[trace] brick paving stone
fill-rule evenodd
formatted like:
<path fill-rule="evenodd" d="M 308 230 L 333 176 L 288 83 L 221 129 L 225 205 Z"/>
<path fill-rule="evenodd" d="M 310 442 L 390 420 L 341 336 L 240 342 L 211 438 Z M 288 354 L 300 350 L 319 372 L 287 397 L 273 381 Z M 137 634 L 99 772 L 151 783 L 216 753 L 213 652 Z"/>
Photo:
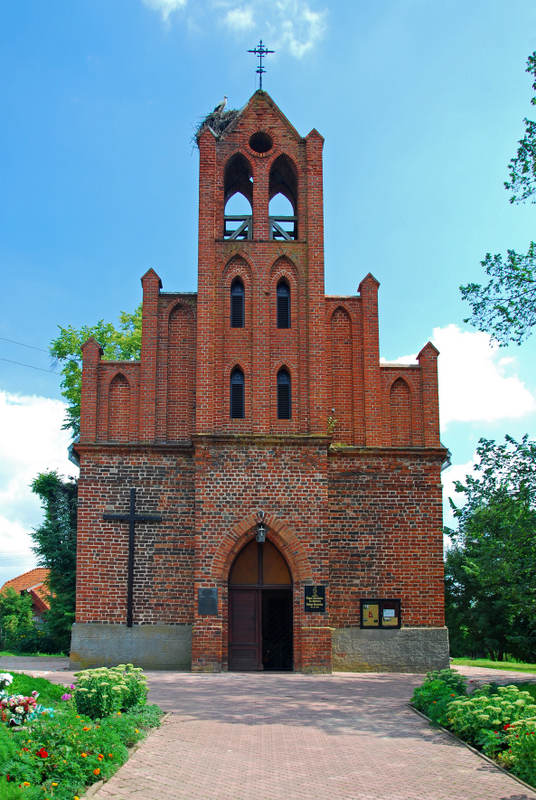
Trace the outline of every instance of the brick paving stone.
<path fill-rule="evenodd" d="M 230 673 L 206 675 L 174 672 L 148 672 L 150 700 L 172 714 L 160 729 L 154 732 L 95 797 L 119 800 L 273 800 L 536 800 L 536 791 L 529 790 L 440 731 L 434 729 L 406 706 L 414 687 L 421 683 L 424 675 L 344 673 L 322 676 L 266 673 L 248 674 Z M 0 667 L 44 675 L 54 683 L 73 683 L 73 673 L 65 670 L 65 663 L 19 657 Z M 535 680 L 536 675 L 460 666 L 455 668 L 476 682 Z"/>
<path fill-rule="evenodd" d="M 149 673 L 150 699 L 172 713 L 163 726 L 149 737 L 116 775 L 97 792 L 96 798 L 155 800 L 373 800 L 536 800 L 535 794 L 440 731 L 434 729 L 406 706 L 413 689 L 423 676 L 394 674 L 336 674 L 328 676 L 311 676 L 296 674 L 228 674 Z"/>

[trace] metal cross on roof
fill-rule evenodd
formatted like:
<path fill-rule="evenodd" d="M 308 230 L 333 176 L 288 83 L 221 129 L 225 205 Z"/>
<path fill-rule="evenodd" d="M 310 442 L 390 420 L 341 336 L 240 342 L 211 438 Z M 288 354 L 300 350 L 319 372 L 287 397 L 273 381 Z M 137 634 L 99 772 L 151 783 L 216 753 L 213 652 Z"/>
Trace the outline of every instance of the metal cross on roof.
<path fill-rule="evenodd" d="M 262 76 L 266 71 L 266 70 L 263 64 L 263 59 L 267 54 L 271 54 L 275 52 L 274 50 L 269 50 L 263 43 L 261 38 L 258 46 L 253 49 L 248 50 L 249 53 L 253 53 L 258 56 L 259 60 L 259 64 L 256 70 L 256 73 L 259 74 L 259 89 L 262 90 Z"/>

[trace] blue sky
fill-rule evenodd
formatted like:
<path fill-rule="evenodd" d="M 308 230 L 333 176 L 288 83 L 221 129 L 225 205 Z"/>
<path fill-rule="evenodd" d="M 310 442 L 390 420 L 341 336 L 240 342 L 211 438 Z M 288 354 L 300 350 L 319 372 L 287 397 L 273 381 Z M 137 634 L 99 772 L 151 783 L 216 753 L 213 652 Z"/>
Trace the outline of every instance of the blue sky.
<path fill-rule="evenodd" d="M 443 477 L 462 477 L 470 466 L 478 438 L 533 435 L 536 416 L 535 337 L 522 346 L 492 351 L 487 338 L 462 323 L 468 312 L 457 287 L 462 283 L 483 278 L 479 262 L 487 252 L 526 251 L 534 232 L 534 207 L 510 205 L 503 184 L 526 117 L 531 115 L 531 77 L 525 73 L 526 58 L 536 47 L 536 9 L 530 0 L 381 0 L 54 0 L 3 0 L 0 12 L 0 266 L 0 531 L 0 582 L 33 566 L 27 532 L 40 521 L 39 505 L 27 486 L 37 471 L 56 467 L 66 475 L 75 470 L 64 458 L 68 437 L 59 431 L 63 414 L 59 376 L 9 362 L 16 361 L 46 370 L 51 366 L 45 350 L 60 325 L 91 324 L 99 319 L 115 320 L 120 310 L 132 310 L 141 299 L 140 277 L 151 266 L 161 275 L 165 290 L 196 290 L 198 155 L 191 142 L 197 123 L 226 93 L 230 107 L 242 107 L 256 88 L 255 57 L 247 52 L 261 38 L 276 53 L 268 58 L 264 87 L 303 136 L 314 127 L 325 137 L 326 293 L 353 293 L 369 270 L 380 280 L 381 355 L 389 361 L 416 354 L 429 339 L 441 350 L 442 441 L 451 449 L 453 466 Z"/>

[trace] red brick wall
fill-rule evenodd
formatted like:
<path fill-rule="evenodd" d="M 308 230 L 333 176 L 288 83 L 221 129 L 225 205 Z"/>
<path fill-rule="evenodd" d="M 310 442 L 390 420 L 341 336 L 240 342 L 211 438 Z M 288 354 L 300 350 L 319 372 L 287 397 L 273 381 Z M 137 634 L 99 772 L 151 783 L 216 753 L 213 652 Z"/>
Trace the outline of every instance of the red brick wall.
<path fill-rule="evenodd" d="M 306 582 L 327 584 L 329 570 L 329 535 L 327 513 L 328 502 L 326 441 L 303 440 L 298 444 L 290 438 L 248 437 L 244 443 L 225 437 L 199 437 L 196 441 L 196 554 L 195 593 L 199 587 L 218 587 L 220 603 L 220 617 L 196 617 L 193 641 L 193 668 L 199 670 L 208 669 L 219 663 L 227 664 L 227 580 L 234 557 L 256 533 L 256 513 L 265 510 L 269 538 L 281 549 L 291 570 L 294 586 L 294 628 L 295 668 L 301 669 L 302 626 L 324 626 L 328 624 L 328 614 L 303 614 L 303 587 Z M 209 641 L 211 650 L 207 652 L 206 646 Z"/>
<path fill-rule="evenodd" d="M 421 452 L 415 449 L 385 450 L 372 451 L 348 448 L 330 453 L 328 470 L 329 478 L 329 514 L 331 534 L 330 569 L 331 624 L 336 627 L 359 625 L 359 599 L 369 597 L 400 598 L 402 602 L 402 617 L 404 626 L 443 626 L 443 561 L 442 506 L 440 471 L 444 450 Z"/>
<path fill-rule="evenodd" d="M 126 623 L 126 605 L 129 526 L 127 522 L 103 521 L 103 513 L 128 513 L 130 488 L 137 488 L 137 511 L 163 515 L 162 523 L 137 523 L 135 531 L 134 624 L 155 623 L 179 624 L 193 622 L 194 491 L 193 460 L 189 448 L 169 448 L 109 447 L 80 445 L 82 465 L 79 493 L 79 513 L 77 567 L 77 622 Z"/>
<path fill-rule="evenodd" d="M 198 338 L 197 365 L 197 433 L 227 432 L 265 434 L 270 432 L 326 433 L 326 415 L 323 236 L 322 181 L 322 138 L 314 131 L 305 139 L 301 138 L 266 93 L 256 93 L 232 129 L 232 135 L 217 140 L 208 128 L 200 138 L 200 191 L 198 325 L 204 336 Z M 253 241 L 224 241 L 224 181 L 226 164 L 239 151 L 247 160 L 253 179 Z M 289 159 L 295 172 L 298 187 L 297 206 L 299 240 L 287 242 L 269 240 L 268 209 L 271 167 L 282 154 Z M 245 420 L 230 420 L 228 408 L 228 377 L 236 364 L 242 368 L 245 378 Z M 275 400 L 276 374 L 281 365 L 288 369 L 292 380 L 292 420 L 281 423 L 277 418 Z M 229 317 L 229 296 L 231 281 L 239 274 L 245 284 L 246 324 L 243 329 L 231 329 Z M 275 322 L 276 284 L 283 275 L 288 280 L 291 290 L 291 329 L 278 331 Z M 257 153 L 248 146 L 251 133 L 262 129 L 272 137 L 274 145 L 268 153 Z"/>
<path fill-rule="evenodd" d="M 255 533 L 258 510 L 265 511 L 269 537 L 283 552 L 291 570 L 295 588 L 294 628 L 296 669 L 325 669 L 330 659 L 331 627 L 359 625 L 359 599 L 372 596 L 401 597 L 404 625 L 433 626 L 443 625 L 440 465 L 445 453 L 440 444 L 436 351 L 430 343 L 419 353 L 417 365 L 381 365 L 379 356 L 378 283 L 370 273 L 363 279 L 356 296 L 325 296 L 323 254 L 322 139 L 315 130 L 302 139 L 266 94 L 257 92 L 226 134 L 218 139 L 208 128 L 200 136 L 199 293 L 165 293 L 154 269 L 143 275 L 143 329 L 141 362 L 101 362 L 101 347 L 92 339 L 84 347 L 81 436 L 80 512 L 77 622 L 125 622 L 128 524 L 103 522 L 102 513 L 127 510 L 129 487 L 137 488 L 140 509 L 163 515 L 163 523 L 138 525 L 133 623 L 193 623 L 193 668 L 216 669 L 227 662 L 227 576 L 235 555 Z M 225 167 L 238 151 L 246 158 L 252 177 L 253 240 L 223 240 Z M 270 169 L 282 155 L 296 175 L 299 240 L 286 242 L 269 240 Z M 240 366 L 245 375 L 245 419 L 229 418 L 229 380 L 234 366 Z M 277 419 L 277 372 L 285 366 L 292 380 L 292 419 Z M 327 614 L 303 613 L 304 583 L 326 584 Z M 230 327 L 230 288 L 237 276 L 245 288 L 245 326 Z M 284 277 L 291 290 L 291 328 L 277 329 L 277 284 Z M 197 588 L 217 586 L 221 613 L 216 617 L 197 616 Z M 271 151 L 259 155 L 248 146 L 252 132 L 266 130 L 275 142 Z M 337 420 L 331 449 L 326 425 L 331 414 Z"/>

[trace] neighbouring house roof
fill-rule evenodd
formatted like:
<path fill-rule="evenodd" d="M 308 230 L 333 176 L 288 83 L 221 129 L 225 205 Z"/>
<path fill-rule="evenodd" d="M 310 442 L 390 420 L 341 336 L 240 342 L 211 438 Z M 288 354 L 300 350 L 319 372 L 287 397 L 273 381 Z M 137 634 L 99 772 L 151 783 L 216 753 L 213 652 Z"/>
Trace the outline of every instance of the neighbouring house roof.
<path fill-rule="evenodd" d="M 48 595 L 49 593 L 45 583 L 50 571 L 46 568 L 38 567 L 10 580 L 6 581 L 0 589 L 0 593 L 9 587 L 13 588 L 17 592 L 27 591 L 31 594 L 35 606 L 41 611 L 49 608 Z"/>

